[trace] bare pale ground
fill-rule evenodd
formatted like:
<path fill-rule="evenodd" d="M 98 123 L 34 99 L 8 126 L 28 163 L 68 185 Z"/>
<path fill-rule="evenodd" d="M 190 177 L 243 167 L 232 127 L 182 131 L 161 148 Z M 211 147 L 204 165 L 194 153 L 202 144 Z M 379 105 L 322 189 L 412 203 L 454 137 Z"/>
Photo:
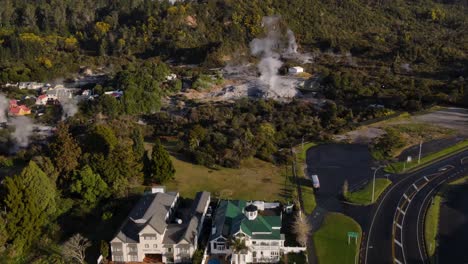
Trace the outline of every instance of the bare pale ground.
<path fill-rule="evenodd" d="M 459 134 L 464 136 L 468 136 L 468 109 L 451 107 L 449 108 L 444 108 L 440 110 L 421 115 L 412 116 L 410 120 L 417 122 L 427 123 L 456 130 Z"/>
<path fill-rule="evenodd" d="M 390 126 L 417 125 L 421 126 L 420 129 L 423 130 L 425 125 L 427 125 L 426 134 L 433 133 L 433 139 L 444 137 L 444 133 L 440 130 L 445 127 L 447 136 L 455 134 L 462 136 L 468 136 L 468 109 L 449 107 L 439 109 L 425 113 L 406 117 L 399 117 L 392 119 L 361 127 L 355 130 L 339 135 L 335 136 L 335 140 L 340 141 L 344 141 L 352 143 L 357 143 L 366 144 L 370 142 L 375 138 L 380 136 L 385 133 L 384 128 Z"/>

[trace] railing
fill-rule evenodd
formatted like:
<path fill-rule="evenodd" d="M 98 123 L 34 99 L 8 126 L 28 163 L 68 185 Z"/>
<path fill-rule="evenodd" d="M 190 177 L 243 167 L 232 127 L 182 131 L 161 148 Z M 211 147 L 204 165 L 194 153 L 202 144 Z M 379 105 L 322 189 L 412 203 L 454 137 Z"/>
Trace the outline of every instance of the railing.
<path fill-rule="evenodd" d="M 280 261 L 280 257 L 278 256 L 274 256 L 270 257 L 265 257 L 253 258 L 253 262 L 262 263 L 267 263 L 276 262 Z"/>
<path fill-rule="evenodd" d="M 281 247 L 278 245 L 275 246 L 271 245 L 253 245 L 251 246 L 253 250 L 277 250 L 279 251 Z"/>

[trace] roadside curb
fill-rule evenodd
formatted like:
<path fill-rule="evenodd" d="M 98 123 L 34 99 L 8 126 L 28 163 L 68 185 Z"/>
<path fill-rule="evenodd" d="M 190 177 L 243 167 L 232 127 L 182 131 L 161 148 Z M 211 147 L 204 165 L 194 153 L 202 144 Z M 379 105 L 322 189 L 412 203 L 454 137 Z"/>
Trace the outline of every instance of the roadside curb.
<path fill-rule="evenodd" d="M 403 175 L 412 173 L 421 169 L 428 166 L 452 156 L 456 155 L 468 150 L 468 147 L 464 147 L 464 148 L 458 150 L 447 154 L 440 157 L 432 160 L 426 163 L 418 165 L 407 170 L 403 172 L 399 172 L 393 174 L 397 175 Z"/>

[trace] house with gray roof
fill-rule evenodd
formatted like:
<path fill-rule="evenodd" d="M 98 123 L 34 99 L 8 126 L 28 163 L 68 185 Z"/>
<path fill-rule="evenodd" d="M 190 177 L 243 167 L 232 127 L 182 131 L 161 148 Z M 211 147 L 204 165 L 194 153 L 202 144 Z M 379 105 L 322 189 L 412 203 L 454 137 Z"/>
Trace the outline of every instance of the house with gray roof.
<path fill-rule="evenodd" d="M 163 189 L 154 189 L 151 193 L 145 194 L 134 207 L 114 238 L 110 241 L 112 256 L 112 260 L 117 263 L 134 262 L 141 262 L 190 263 L 192 257 L 198 246 L 198 238 L 202 228 L 205 217 L 210 201 L 210 192 L 198 192 L 192 204 L 184 213 L 179 212 L 179 194 L 176 192 L 167 192 Z"/>
<path fill-rule="evenodd" d="M 266 203 L 262 201 L 256 201 L 250 202 L 239 200 L 230 201 L 226 200 L 222 200 L 219 204 L 213 221 L 212 230 L 210 238 L 210 251 L 212 256 L 218 256 L 224 259 L 231 259 L 231 264 L 258 263 L 278 263 L 282 254 L 304 251 L 305 248 L 285 247 L 285 236 L 281 233 L 282 219 L 282 215 L 279 203 Z M 238 239 L 242 241 L 248 249 L 240 252 L 236 252 L 230 248 L 230 241 Z"/>

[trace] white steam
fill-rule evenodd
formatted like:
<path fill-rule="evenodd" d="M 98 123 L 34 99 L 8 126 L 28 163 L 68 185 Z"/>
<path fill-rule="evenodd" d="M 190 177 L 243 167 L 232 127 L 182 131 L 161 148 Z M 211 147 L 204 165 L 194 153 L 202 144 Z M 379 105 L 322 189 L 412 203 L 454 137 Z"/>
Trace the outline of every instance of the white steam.
<path fill-rule="evenodd" d="M 0 94 L 0 123 L 4 123 L 7 122 L 7 118 L 6 113 L 8 109 L 9 104 L 8 100 L 4 95 Z"/>
<path fill-rule="evenodd" d="M 62 116 L 62 120 L 64 120 L 75 115 L 78 111 L 78 103 L 76 99 L 72 98 L 73 99 L 59 100 L 63 110 Z"/>
<path fill-rule="evenodd" d="M 15 117 L 11 118 L 10 123 L 12 125 L 16 128 L 15 129 L 11 136 L 12 136 L 16 146 L 16 149 L 20 147 L 27 147 L 29 144 L 29 139 L 33 132 L 34 126 L 34 124 L 30 118 L 23 116 L 17 116 L 19 117 Z"/>
<path fill-rule="evenodd" d="M 294 97 L 298 93 L 294 86 L 290 80 L 282 79 L 278 75 L 278 71 L 283 64 L 280 59 L 282 55 L 293 54 L 297 52 L 297 46 L 293 32 L 289 28 L 286 32 L 286 39 L 281 31 L 280 24 L 280 18 L 276 16 L 272 17 L 264 17 L 262 20 L 262 24 L 266 31 L 266 36 L 263 38 L 255 38 L 250 44 L 250 48 L 252 55 L 260 57 L 260 61 L 257 66 L 260 73 L 260 80 L 264 87 L 261 89 L 265 96 L 270 97 Z"/>

